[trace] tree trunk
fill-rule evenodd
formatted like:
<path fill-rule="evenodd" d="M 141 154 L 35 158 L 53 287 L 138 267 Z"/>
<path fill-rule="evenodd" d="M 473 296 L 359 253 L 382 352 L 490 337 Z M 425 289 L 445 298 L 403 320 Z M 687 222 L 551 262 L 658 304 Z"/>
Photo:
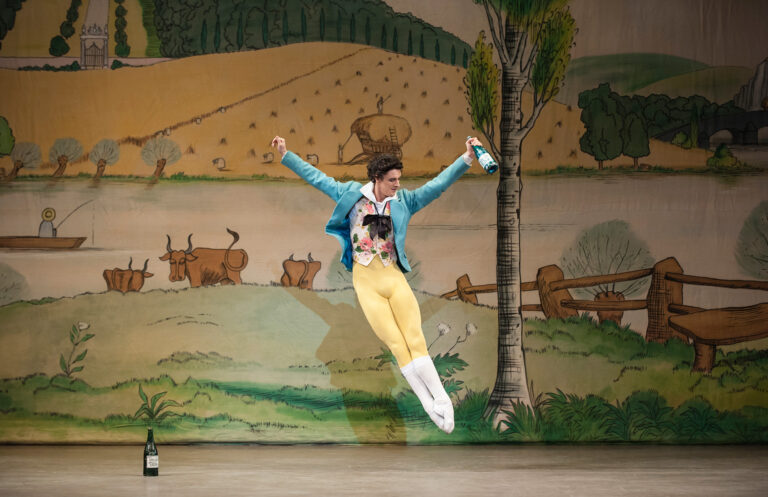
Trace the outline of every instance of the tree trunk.
<path fill-rule="evenodd" d="M 633 159 L 634 167 L 635 170 L 639 170 L 639 159 L 638 157 L 634 157 Z"/>
<path fill-rule="evenodd" d="M 68 157 L 63 155 L 62 155 L 57 158 L 58 166 L 57 170 L 53 173 L 52 177 L 61 177 L 63 174 L 67 166 L 68 161 Z"/>
<path fill-rule="evenodd" d="M 164 159 L 159 159 L 157 162 L 156 169 L 153 175 L 154 180 L 155 179 L 159 179 L 163 173 L 164 168 L 166 164 L 166 159 L 162 158 Z"/>
<path fill-rule="evenodd" d="M 525 75 L 519 71 L 519 64 L 514 62 L 503 65 L 502 73 L 500 137 L 501 153 L 499 185 L 497 191 L 497 255 L 498 327 L 498 359 L 496 380 L 486 411 L 486 415 L 494 414 L 492 425 L 496 427 L 509 418 L 505 411 L 511 411 L 515 403 L 531 404 L 528 388 L 525 361 L 522 343 L 523 334 L 521 309 L 520 238 L 520 211 L 522 187 L 520 175 L 521 148 L 524 136 L 520 130 L 522 126 L 522 92 L 526 82 Z M 506 22 L 505 41 L 507 53 L 513 54 L 523 34 L 515 31 L 511 22 Z"/>
<path fill-rule="evenodd" d="M 598 160 L 598 168 L 599 170 L 603 170 L 604 166 L 604 161 L 600 160 Z"/>
<path fill-rule="evenodd" d="M 9 174 L 5 179 L 5 181 L 11 181 L 15 179 L 17 177 L 18 173 L 23 166 L 23 162 L 19 160 L 18 160 L 14 162 L 14 166 L 12 170 Z"/>
<path fill-rule="evenodd" d="M 106 165 L 106 161 L 103 159 L 98 160 L 96 176 L 95 174 L 94 179 L 100 179 L 103 174 L 105 170 Z"/>
<path fill-rule="evenodd" d="M 623 316 L 623 311 L 597 311 L 598 320 L 601 325 L 605 321 L 610 320 L 614 322 L 620 327 Z M 595 296 L 595 301 L 613 301 L 617 302 L 626 300 L 625 299 L 624 295 L 620 292 L 607 291 L 599 293 Z"/>

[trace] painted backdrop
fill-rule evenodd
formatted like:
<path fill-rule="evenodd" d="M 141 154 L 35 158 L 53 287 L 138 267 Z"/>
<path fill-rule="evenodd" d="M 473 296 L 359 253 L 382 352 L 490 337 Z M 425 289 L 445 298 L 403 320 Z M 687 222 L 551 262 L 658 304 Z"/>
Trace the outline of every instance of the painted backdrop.
<path fill-rule="evenodd" d="M 385 443 L 455 443 L 497 441 L 765 442 L 768 425 L 768 66 L 765 2 L 571 0 L 528 12 L 520 2 L 371 0 L 48 0 L 0 2 L 0 442 L 140 442 L 151 424 L 160 442 L 211 441 Z M 463 153 L 466 136 L 478 136 L 503 167 L 490 176 L 477 165 L 411 222 L 407 251 L 415 270 L 407 275 L 420 303 L 427 344 L 456 409 L 456 431 L 448 436 L 433 426 L 359 308 L 336 241 L 322 232 L 333 203 L 284 168 L 269 145 L 276 133 L 286 138 L 288 148 L 338 181 L 365 179 L 365 162 L 385 151 L 403 158 L 405 188 L 418 188 Z"/>

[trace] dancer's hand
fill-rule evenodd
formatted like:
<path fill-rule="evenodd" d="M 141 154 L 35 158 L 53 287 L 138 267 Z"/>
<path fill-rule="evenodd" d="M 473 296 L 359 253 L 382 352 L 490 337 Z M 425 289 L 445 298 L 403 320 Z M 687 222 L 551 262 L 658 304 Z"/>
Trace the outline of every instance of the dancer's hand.
<path fill-rule="evenodd" d="M 467 139 L 465 143 L 467 151 L 470 154 L 474 157 L 474 151 L 472 147 L 474 145 L 478 146 L 482 146 L 482 143 L 475 137 L 471 137 Z"/>
<path fill-rule="evenodd" d="M 281 159 L 287 152 L 286 144 L 285 139 L 279 136 L 275 136 L 271 143 L 272 147 L 276 148 L 281 155 Z"/>

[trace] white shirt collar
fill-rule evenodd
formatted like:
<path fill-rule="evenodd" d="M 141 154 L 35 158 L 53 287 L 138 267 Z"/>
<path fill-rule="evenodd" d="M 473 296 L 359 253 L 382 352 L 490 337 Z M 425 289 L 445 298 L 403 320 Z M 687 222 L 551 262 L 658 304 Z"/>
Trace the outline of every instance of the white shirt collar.
<path fill-rule="evenodd" d="M 395 195 L 387 198 L 380 202 L 377 201 L 373 192 L 374 182 L 369 182 L 360 188 L 360 192 L 367 198 L 379 206 L 383 206 L 388 201 L 397 199 L 397 192 L 395 192 Z"/>

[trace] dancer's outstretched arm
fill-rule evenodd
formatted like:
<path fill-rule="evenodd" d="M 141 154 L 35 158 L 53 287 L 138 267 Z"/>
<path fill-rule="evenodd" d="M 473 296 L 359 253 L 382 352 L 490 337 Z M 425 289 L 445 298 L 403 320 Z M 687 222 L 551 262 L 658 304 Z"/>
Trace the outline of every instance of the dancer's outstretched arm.
<path fill-rule="evenodd" d="M 348 183 L 344 183 L 337 181 L 303 160 L 297 155 L 287 150 L 285 139 L 279 136 L 275 136 L 271 143 L 272 147 L 276 148 L 281 155 L 281 163 L 293 171 L 308 183 L 321 191 L 330 197 L 336 202 L 348 188 Z"/>
<path fill-rule="evenodd" d="M 465 142 L 466 148 L 466 152 L 455 160 L 454 163 L 445 169 L 437 176 L 422 186 L 412 191 L 402 190 L 402 195 L 403 201 L 407 203 L 412 214 L 423 208 L 431 202 L 439 197 L 446 189 L 468 170 L 475 157 L 472 145 L 482 145 L 477 138 L 473 137 Z"/>

